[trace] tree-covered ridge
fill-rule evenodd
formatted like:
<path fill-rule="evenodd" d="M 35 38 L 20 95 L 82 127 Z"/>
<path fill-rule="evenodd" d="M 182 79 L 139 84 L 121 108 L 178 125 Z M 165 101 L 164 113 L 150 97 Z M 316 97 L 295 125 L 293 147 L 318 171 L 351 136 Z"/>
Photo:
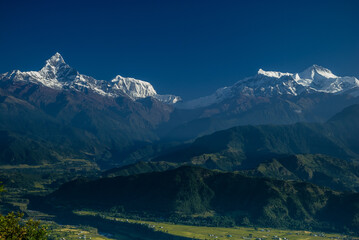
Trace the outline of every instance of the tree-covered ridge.
<path fill-rule="evenodd" d="M 290 180 L 310 182 L 320 186 L 328 187 L 338 191 L 353 191 L 357 192 L 359 189 L 359 164 L 321 154 L 301 154 L 297 155 L 281 155 L 271 158 L 263 158 L 263 162 L 258 163 L 254 168 L 235 171 L 241 174 L 249 176 L 267 177 L 282 180 Z M 143 173 L 164 171 L 184 165 L 194 165 L 208 168 L 213 167 L 206 164 L 181 163 L 163 162 L 153 162 L 142 162 L 118 168 L 111 169 L 103 173 L 102 176 L 107 177 L 126 176 Z"/>
<path fill-rule="evenodd" d="M 192 143 L 168 152 L 152 160 L 155 161 L 162 161 L 195 164 L 211 168 L 226 170 L 238 170 L 255 168 L 258 164 L 284 154 L 322 154 L 350 161 L 355 161 L 359 160 L 359 144 L 356 138 L 359 136 L 359 105 L 353 105 L 335 116 L 327 122 L 322 124 L 318 123 L 298 123 L 290 125 L 278 125 L 240 126 L 221 131 L 216 132 L 212 134 L 198 138 Z"/>
<path fill-rule="evenodd" d="M 122 212 L 165 217 L 202 215 L 206 213 L 212 213 L 212 216 L 219 216 L 226 217 L 237 224 L 252 224 L 264 226 L 298 228 L 310 227 L 321 229 L 342 230 L 346 228 L 357 231 L 359 227 L 358 223 L 359 211 L 357 204 L 359 195 L 354 193 L 340 193 L 308 183 L 302 182 L 277 180 L 266 178 L 250 177 L 234 173 L 228 173 L 187 166 L 163 172 L 156 172 L 137 175 L 106 178 L 90 181 L 82 179 L 64 184 L 61 188 L 42 200 L 41 205 L 57 206 L 61 208 L 80 209 L 85 208 L 107 210 L 120 206 Z"/>

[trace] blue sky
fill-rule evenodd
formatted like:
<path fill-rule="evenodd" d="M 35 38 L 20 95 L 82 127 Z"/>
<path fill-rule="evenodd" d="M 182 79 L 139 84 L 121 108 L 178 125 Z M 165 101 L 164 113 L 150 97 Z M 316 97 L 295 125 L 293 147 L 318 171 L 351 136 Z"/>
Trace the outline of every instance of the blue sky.
<path fill-rule="evenodd" d="M 159 93 L 173 93 L 188 99 L 209 94 L 221 87 L 232 84 L 241 79 L 255 74 L 259 68 L 290 72 L 298 72 L 313 64 L 321 65 L 330 69 L 337 75 L 359 76 L 359 1 L 287 1 L 225 1 L 197 0 L 161 1 L 141 1 L 133 0 L 107 1 L 30 1 L 2 0 L 0 4 L 0 72 L 6 72 L 14 69 L 27 70 L 39 70 L 44 64 L 45 60 L 56 52 L 60 52 L 68 63 L 82 73 L 99 79 L 110 80 L 118 74 L 137 78 L 151 82 Z"/>

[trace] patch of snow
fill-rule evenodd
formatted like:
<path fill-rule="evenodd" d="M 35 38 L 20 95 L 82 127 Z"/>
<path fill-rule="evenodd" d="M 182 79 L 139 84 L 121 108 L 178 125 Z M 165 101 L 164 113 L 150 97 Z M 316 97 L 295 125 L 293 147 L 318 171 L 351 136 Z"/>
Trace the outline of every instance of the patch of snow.
<path fill-rule="evenodd" d="M 290 73 L 285 73 L 273 71 L 265 71 L 261 69 L 258 70 L 258 75 L 263 75 L 269 77 L 279 78 L 283 76 L 291 76 L 294 74 Z"/>

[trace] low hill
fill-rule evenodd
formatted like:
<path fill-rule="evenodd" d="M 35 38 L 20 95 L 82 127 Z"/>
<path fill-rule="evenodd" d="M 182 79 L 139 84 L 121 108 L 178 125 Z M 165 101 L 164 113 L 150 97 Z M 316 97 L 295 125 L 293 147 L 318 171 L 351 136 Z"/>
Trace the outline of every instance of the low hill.
<path fill-rule="evenodd" d="M 216 216 L 222 216 L 233 220 L 238 224 L 251 224 L 269 227 L 308 228 L 339 230 L 350 229 L 358 232 L 359 209 L 357 205 L 359 194 L 351 193 L 340 193 L 308 183 L 292 181 L 275 180 L 267 178 L 250 177 L 235 173 L 226 173 L 188 166 L 167 171 L 128 176 L 122 176 L 111 178 L 104 178 L 92 181 L 88 180 L 77 180 L 64 184 L 59 189 L 42 200 L 41 206 L 58 206 L 55 208 L 86 209 L 105 210 L 120 206 L 127 213 L 135 213 L 139 216 L 148 214 L 157 216 L 166 217 L 174 215 L 192 217 L 196 214 L 212 213 Z"/>
<path fill-rule="evenodd" d="M 256 167 L 246 170 L 240 170 L 235 172 L 249 176 L 265 177 L 282 180 L 289 180 L 309 182 L 321 186 L 328 187 L 334 190 L 341 191 L 348 191 L 359 192 L 359 164 L 321 154 L 301 154 L 297 155 L 281 155 L 259 163 Z M 107 177 L 126 176 L 144 173 L 164 171 L 185 165 L 193 165 L 195 164 L 164 162 L 153 162 L 140 162 L 122 167 L 118 168 L 114 168 L 107 171 L 103 172 L 102 176 Z M 197 164 L 197 166 L 206 167 L 206 165 Z"/>
<path fill-rule="evenodd" d="M 359 164 L 354 163 L 324 155 L 316 154 L 317 155 L 307 154 L 305 155 L 301 155 L 281 156 L 259 164 L 256 168 L 249 170 L 239 171 L 243 174 L 264 177 L 268 177 L 276 179 L 301 181 L 310 182 L 320 186 L 324 186 L 339 191 L 352 191 L 359 192 Z"/>
<path fill-rule="evenodd" d="M 127 176 L 144 173 L 155 172 L 160 172 L 168 170 L 173 169 L 179 166 L 179 165 L 175 163 L 165 162 L 147 162 L 141 161 L 134 164 L 127 165 L 122 167 L 116 168 L 111 169 L 104 172 L 102 174 L 103 177 L 112 177 L 123 176 Z"/>

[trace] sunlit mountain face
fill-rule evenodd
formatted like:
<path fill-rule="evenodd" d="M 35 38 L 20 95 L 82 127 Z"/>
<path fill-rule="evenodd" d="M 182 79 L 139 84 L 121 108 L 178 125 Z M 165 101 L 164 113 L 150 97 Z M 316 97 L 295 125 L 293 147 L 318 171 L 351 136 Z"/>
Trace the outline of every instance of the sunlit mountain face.
<path fill-rule="evenodd" d="M 203 97 L 184 103 L 181 107 L 190 109 L 204 107 L 221 102 L 227 99 L 238 96 L 266 97 L 283 96 L 287 95 L 296 96 L 306 93 L 322 93 L 341 94 L 348 93 L 353 96 L 359 96 L 359 80 L 354 77 L 341 77 L 334 75 L 329 69 L 316 65 L 310 67 L 299 73 L 286 73 L 271 71 L 266 71 L 259 69 L 256 75 L 239 81 L 230 87 L 224 87 L 219 89 L 213 94 L 209 96 Z"/>
<path fill-rule="evenodd" d="M 42 85 L 53 89 L 62 90 L 68 90 L 70 89 L 83 92 L 87 91 L 91 91 L 100 95 L 112 97 L 126 96 L 134 100 L 149 97 L 155 98 L 163 102 L 172 104 L 181 100 L 181 98 L 173 95 L 159 95 L 150 83 L 132 78 L 128 78 L 118 75 L 113 79 L 109 81 L 97 80 L 92 77 L 81 74 L 76 70 L 68 65 L 60 54 L 58 52 L 46 61 L 46 65 L 39 71 L 21 72 L 18 70 L 2 75 L 7 79 L 11 79 L 14 81 L 23 81 Z"/>

